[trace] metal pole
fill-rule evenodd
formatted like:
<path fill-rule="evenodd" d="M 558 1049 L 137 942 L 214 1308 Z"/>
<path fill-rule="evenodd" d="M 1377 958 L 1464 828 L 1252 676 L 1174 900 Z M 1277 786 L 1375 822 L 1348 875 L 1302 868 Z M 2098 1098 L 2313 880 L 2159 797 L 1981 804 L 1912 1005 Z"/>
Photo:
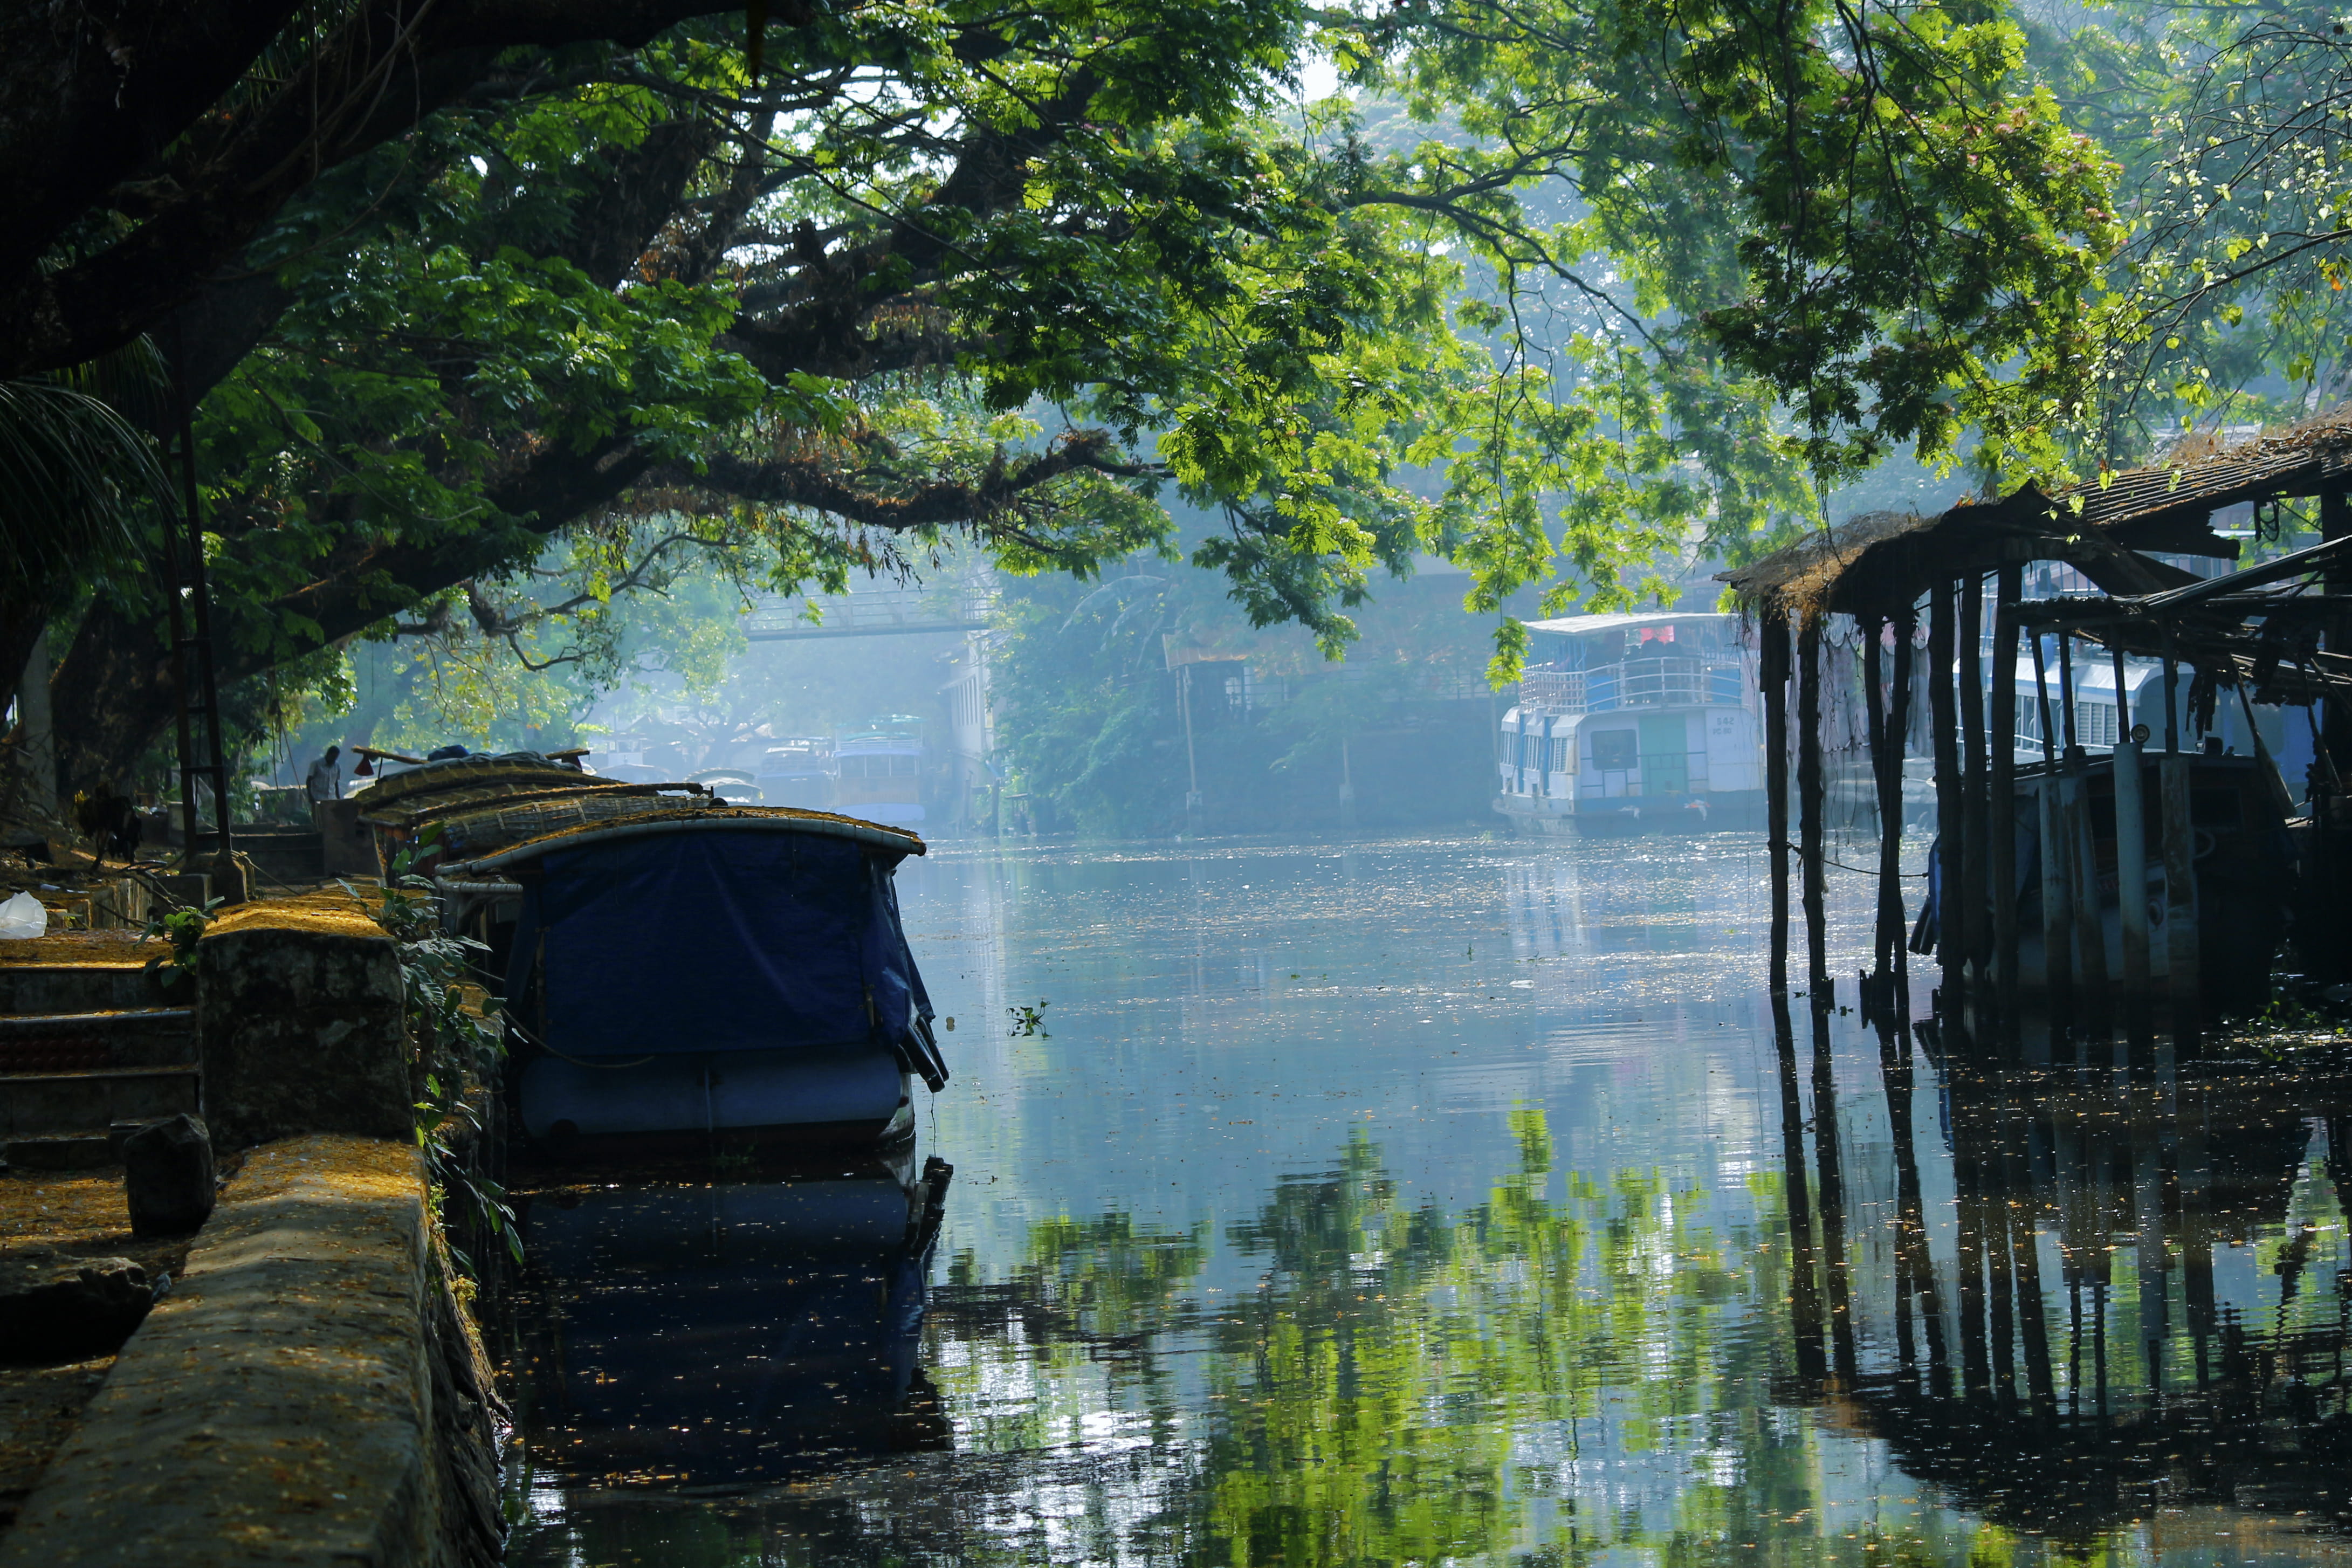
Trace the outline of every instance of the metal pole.
<path fill-rule="evenodd" d="M 1185 735 L 1188 772 L 1188 792 L 1185 804 L 1188 831 L 1197 831 L 1196 818 L 1202 801 L 1197 776 L 1193 725 L 1190 704 L 1191 673 L 1192 667 L 1189 662 L 1179 666 L 1180 701 Z"/>
<path fill-rule="evenodd" d="M 226 891 L 230 902 L 244 901 L 233 858 L 232 816 L 223 751 L 221 714 L 215 666 L 193 436 L 193 405 L 186 379 L 184 335 L 174 321 L 174 374 L 187 548 L 186 578 L 196 659 L 195 675 L 205 715 L 208 743 L 205 769 L 212 775 L 218 856 L 214 869 L 216 891 Z M 194 832 L 190 832 L 189 851 L 194 852 Z"/>
<path fill-rule="evenodd" d="M 179 557 L 178 523 L 168 509 L 162 509 L 160 520 L 163 548 L 160 562 L 167 606 L 174 699 L 176 752 L 181 775 L 184 860 L 192 861 L 195 852 L 198 822 L 195 792 L 196 765 L 190 715 L 188 646 Z"/>

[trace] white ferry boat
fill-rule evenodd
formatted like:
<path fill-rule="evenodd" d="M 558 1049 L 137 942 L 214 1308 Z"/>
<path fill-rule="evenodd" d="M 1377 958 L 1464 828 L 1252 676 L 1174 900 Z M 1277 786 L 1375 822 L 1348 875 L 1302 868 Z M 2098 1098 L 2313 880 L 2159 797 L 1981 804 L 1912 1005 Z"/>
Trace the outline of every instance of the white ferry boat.
<path fill-rule="evenodd" d="M 925 749 L 919 738 L 920 721 L 913 717 L 894 715 L 877 719 L 871 730 L 840 739 L 833 751 L 836 810 L 862 819 L 908 828 L 920 827 L 926 821 L 922 774 Z"/>
<path fill-rule="evenodd" d="M 1742 641 L 1739 618 L 1729 614 L 1660 611 L 1571 616 L 1526 623 L 1531 646 L 1517 703 L 1502 719 L 1497 741 L 1498 812 L 1517 828 L 1533 832 L 1703 831 L 1755 825 L 1763 819 L 1763 759 L 1754 699 L 1753 658 Z"/>

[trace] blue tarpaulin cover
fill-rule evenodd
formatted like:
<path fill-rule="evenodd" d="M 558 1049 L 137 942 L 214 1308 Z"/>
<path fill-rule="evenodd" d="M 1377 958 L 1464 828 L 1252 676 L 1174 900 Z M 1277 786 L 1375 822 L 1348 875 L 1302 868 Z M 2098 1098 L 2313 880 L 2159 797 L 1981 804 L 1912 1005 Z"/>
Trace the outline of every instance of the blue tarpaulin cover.
<path fill-rule="evenodd" d="M 569 1057 L 611 1057 L 886 1043 L 935 1086 L 945 1079 L 927 1026 L 931 1010 L 904 938 L 889 867 L 855 841 L 796 833 L 709 831 L 645 835 L 550 852 L 538 861 L 542 875 L 528 881 L 509 975 L 508 996 L 526 998 L 533 963 L 544 963 L 545 1043 Z"/>

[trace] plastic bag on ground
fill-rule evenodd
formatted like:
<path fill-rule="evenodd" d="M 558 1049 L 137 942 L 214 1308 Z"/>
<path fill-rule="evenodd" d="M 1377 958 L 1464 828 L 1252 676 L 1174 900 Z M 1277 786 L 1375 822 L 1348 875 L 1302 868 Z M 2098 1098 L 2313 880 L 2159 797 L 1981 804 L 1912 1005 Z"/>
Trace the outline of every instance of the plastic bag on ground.
<path fill-rule="evenodd" d="M 0 940 L 22 940 L 44 935 L 47 927 L 47 911 L 38 900 L 27 892 L 20 892 L 0 904 Z"/>

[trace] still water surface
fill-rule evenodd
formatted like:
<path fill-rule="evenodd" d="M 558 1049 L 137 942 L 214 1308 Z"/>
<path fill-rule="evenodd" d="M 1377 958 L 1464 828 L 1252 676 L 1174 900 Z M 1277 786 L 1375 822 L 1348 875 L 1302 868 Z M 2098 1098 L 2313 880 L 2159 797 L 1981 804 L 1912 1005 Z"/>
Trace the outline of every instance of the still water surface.
<path fill-rule="evenodd" d="M 777 1181 L 744 1170 L 538 1192 L 527 1205 L 532 1258 L 514 1299 L 513 1562 L 535 1564 L 1111 1563 L 2259 1563 L 2351 1559 L 2352 1426 L 2341 1383 L 2350 1268 L 2329 1131 L 2348 1098 L 2333 1059 L 2116 1071 L 1966 1068 L 1957 1041 L 1868 1030 L 1843 1013 L 1780 1026 L 1763 990 L 1765 861 L 1752 835 L 1523 845 L 1486 839 L 939 851 L 901 869 L 901 897 L 956 1070 L 908 1162 Z M 1849 976 L 1867 931 L 1837 932 Z"/>

